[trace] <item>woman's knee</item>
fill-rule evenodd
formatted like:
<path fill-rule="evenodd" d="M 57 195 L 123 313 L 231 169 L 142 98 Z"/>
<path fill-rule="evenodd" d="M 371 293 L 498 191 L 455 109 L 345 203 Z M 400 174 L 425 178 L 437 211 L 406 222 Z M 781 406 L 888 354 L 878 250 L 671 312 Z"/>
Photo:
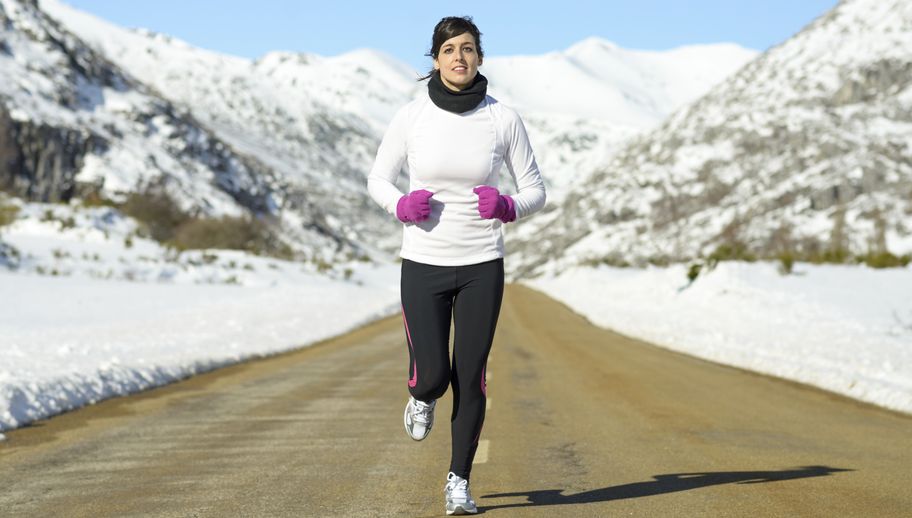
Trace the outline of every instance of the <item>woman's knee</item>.
<path fill-rule="evenodd" d="M 414 386 L 409 388 L 411 395 L 417 399 L 423 401 L 428 401 L 438 399 L 445 394 L 450 382 L 449 371 L 443 371 L 442 373 L 427 377 L 419 378 Z"/>

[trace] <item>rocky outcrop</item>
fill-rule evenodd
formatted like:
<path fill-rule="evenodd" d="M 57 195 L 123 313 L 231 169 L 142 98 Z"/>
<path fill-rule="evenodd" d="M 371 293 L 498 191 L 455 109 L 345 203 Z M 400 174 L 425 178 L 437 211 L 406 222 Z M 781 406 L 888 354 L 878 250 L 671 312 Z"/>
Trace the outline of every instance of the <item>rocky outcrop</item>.
<path fill-rule="evenodd" d="M 57 127 L 46 124 L 17 121 L 11 119 L 7 110 L 0 106 L 0 188 L 25 199 L 46 202 L 56 202 L 67 201 L 74 195 L 76 187 L 75 176 L 82 167 L 86 153 L 104 153 L 107 146 L 105 140 L 89 131 Z"/>

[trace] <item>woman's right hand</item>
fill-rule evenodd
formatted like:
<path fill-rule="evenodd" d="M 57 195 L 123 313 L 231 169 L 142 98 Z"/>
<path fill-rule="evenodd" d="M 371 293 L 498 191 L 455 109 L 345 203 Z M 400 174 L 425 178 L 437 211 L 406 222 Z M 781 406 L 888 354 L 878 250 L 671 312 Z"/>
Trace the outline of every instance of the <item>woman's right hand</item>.
<path fill-rule="evenodd" d="M 429 191 L 423 189 L 414 191 L 401 197 L 397 205 L 397 218 L 404 223 L 411 222 L 418 222 L 428 219 L 430 212 L 429 198 L 434 194 Z"/>

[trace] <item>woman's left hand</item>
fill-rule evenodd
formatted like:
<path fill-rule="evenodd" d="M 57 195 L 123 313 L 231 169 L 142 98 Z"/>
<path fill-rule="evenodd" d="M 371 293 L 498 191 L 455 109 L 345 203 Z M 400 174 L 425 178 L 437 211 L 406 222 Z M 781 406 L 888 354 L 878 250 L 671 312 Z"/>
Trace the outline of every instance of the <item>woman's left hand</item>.
<path fill-rule="evenodd" d="M 484 185 L 473 188 L 473 192 L 478 195 L 478 210 L 481 217 L 485 219 L 491 219 L 496 218 L 505 223 L 515 221 L 515 207 L 512 198 L 506 195 L 500 195 L 498 190 L 493 187 Z"/>

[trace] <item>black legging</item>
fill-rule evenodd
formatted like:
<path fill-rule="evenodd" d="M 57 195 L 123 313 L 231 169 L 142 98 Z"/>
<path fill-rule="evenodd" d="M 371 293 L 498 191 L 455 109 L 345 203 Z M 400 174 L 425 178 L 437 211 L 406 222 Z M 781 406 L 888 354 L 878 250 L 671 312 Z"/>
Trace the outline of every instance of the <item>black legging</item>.
<path fill-rule="evenodd" d="M 446 391 L 452 379 L 453 394 L 451 471 L 464 478 L 469 478 L 484 419 L 486 398 L 485 368 L 494 335 L 503 295 L 504 279 L 503 258 L 464 266 L 435 266 L 403 259 L 401 271 L 401 299 L 409 356 L 409 392 L 416 399 L 427 402 L 440 398 Z M 455 325 L 452 369 L 449 360 L 449 335 L 451 314 Z"/>

